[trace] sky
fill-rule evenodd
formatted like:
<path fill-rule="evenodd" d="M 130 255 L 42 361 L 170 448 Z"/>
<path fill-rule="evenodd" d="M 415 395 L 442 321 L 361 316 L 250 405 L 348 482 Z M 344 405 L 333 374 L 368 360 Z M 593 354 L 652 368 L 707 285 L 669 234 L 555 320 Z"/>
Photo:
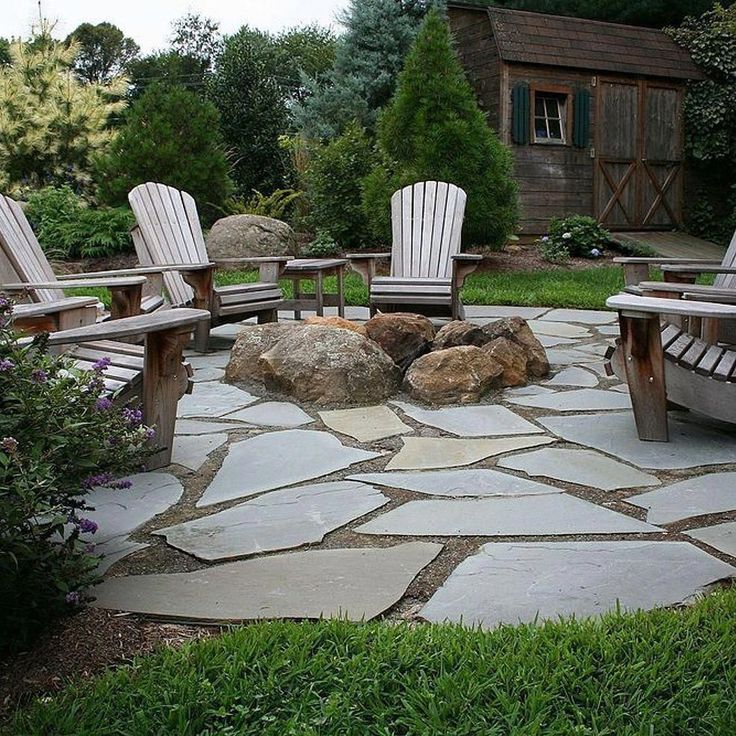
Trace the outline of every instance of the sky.
<path fill-rule="evenodd" d="M 144 53 L 164 47 L 170 34 L 171 21 L 189 12 L 199 13 L 220 23 L 220 30 L 225 33 L 233 32 L 245 24 L 262 30 L 277 31 L 287 27 L 315 22 L 338 29 L 334 19 L 337 11 L 347 5 L 347 0 L 107 0 L 41 0 L 44 17 L 57 22 L 54 35 L 64 37 L 81 23 L 108 21 L 118 26 L 141 46 Z M 27 36 L 32 23 L 38 20 L 38 0 L 0 0 L 0 37 Z"/>

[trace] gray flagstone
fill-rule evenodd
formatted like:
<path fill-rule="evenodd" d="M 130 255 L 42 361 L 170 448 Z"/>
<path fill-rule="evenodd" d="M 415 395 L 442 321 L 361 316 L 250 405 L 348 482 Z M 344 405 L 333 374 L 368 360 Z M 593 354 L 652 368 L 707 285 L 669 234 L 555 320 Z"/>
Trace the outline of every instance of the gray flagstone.
<path fill-rule="evenodd" d="M 296 405 L 288 402 L 263 402 L 224 416 L 225 419 L 243 421 L 254 425 L 284 427 L 298 427 L 316 421 Z"/>
<path fill-rule="evenodd" d="M 220 433 L 240 429 L 248 429 L 249 425 L 242 423 L 213 422 L 194 420 L 180 418 L 176 421 L 175 430 L 175 435 L 199 435 Z"/>
<path fill-rule="evenodd" d="M 613 312 L 577 309 L 571 309 L 560 308 L 550 310 L 541 319 L 546 321 L 569 322 L 591 325 L 599 325 L 610 324 L 617 321 L 617 313 Z"/>
<path fill-rule="evenodd" d="M 732 557 L 736 557 L 736 521 L 732 521 L 712 526 L 694 529 L 684 532 L 686 535 L 703 542 L 713 548 Z"/>
<path fill-rule="evenodd" d="M 544 386 L 572 386 L 593 388 L 598 385 L 599 379 L 596 375 L 585 369 L 577 366 L 569 366 L 558 373 L 551 379 L 544 382 Z"/>
<path fill-rule="evenodd" d="M 227 434 L 215 434 L 180 436 L 176 436 L 174 440 L 171 462 L 187 468 L 193 471 L 197 471 L 207 459 L 210 453 L 227 442 Z"/>
<path fill-rule="evenodd" d="M 398 417 L 387 405 L 372 406 L 319 412 L 320 417 L 326 426 L 335 431 L 352 437 L 360 442 L 370 442 L 401 434 L 410 433 L 414 430 L 402 421 Z"/>
<path fill-rule="evenodd" d="M 525 397 L 517 397 L 509 399 L 510 403 L 528 407 L 554 410 L 564 412 L 607 410 L 618 410 L 631 407 L 631 402 L 628 395 L 594 388 L 585 388 L 562 392 L 557 392 L 551 395 L 540 395 Z"/>
<path fill-rule="evenodd" d="M 183 395 L 178 404 L 178 417 L 221 417 L 243 408 L 257 401 L 258 397 L 251 394 L 234 386 L 217 382 L 204 382 L 195 385 L 191 395 Z"/>

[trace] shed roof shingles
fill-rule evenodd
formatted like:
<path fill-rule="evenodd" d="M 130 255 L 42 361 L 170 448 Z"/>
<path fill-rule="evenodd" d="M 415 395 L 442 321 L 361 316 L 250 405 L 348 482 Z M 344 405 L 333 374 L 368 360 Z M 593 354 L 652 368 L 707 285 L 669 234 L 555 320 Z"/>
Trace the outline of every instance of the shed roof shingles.
<path fill-rule="evenodd" d="M 501 59 L 510 62 L 551 65 L 590 70 L 594 72 L 604 71 L 674 79 L 700 79 L 703 75 L 694 64 L 686 51 L 678 46 L 666 34 L 656 29 L 601 22 L 592 20 L 489 7 L 488 12 Z"/>

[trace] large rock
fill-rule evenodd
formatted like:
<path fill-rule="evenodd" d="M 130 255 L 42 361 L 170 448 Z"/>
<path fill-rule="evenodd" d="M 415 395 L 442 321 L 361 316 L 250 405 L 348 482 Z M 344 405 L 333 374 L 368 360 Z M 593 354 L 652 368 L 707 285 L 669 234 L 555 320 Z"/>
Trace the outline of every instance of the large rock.
<path fill-rule="evenodd" d="M 484 346 L 483 350 L 502 366 L 503 370 L 500 380 L 503 387 L 524 385 L 527 383 L 527 370 L 528 360 L 524 349 L 521 345 L 503 337 L 499 337 Z"/>
<path fill-rule="evenodd" d="M 282 256 L 297 254 L 297 242 L 294 232 L 288 224 L 272 218 L 256 215 L 233 215 L 218 220 L 213 226 L 207 238 L 207 251 L 211 259 L 245 257 Z"/>
<path fill-rule="evenodd" d="M 352 331 L 320 325 L 306 325 L 286 334 L 274 347 L 262 354 L 259 363 L 267 387 L 286 393 L 298 399 L 323 404 L 371 404 L 385 400 L 397 391 L 400 381 L 400 373 L 389 356 L 374 342 Z"/>
<path fill-rule="evenodd" d="M 519 345 L 524 349 L 527 359 L 527 371 L 529 376 L 536 377 L 543 377 L 549 373 L 550 367 L 544 348 L 528 326 L 525 320 L 519 317 L 511 317 L 501 319 L 484 326 L 482 330 L 491 340 L 503 337 Z"/>
<path fill-rule="evenodd" d="M 432 404 L 472 403 L 477 401 L 491 388 L 496 384 L 503 372 L 503 367 L 481 348 L 474 346 L 458 346 L 439 351 L 434 351 L 419 358 L 410 366 L 404 379 L 404 388 L 413 398 Z"/>
<path fill-rule="evenodd" d="M 225 378 L 227 382 L 252 381 L 263 382 L 264 378 L 263 371 L 258 361 L 261 355 L 266 352 L 279 342 L 284 336 L 294 330 L 300 329 L 297 325 L 280 323 L 268 323 L 260 325 L 245 326 L 238 334 L 232 349 L 230 359 L 225 372 Z"/>
<path fill-rule="evenodd" d="M 345 329 L 353 331 L 360 335 L 367 336 L 366 328 L 360 324 L 338 316 L 325 316 L 313 315 L 305 318 L 304 323 L 308 325 L 321 325 L 329 327 Z"/>
<path fill-rule="evenodd" d="M 405 370 L 414 360 L 428 351 L 435 336 L 434 327 L 429 319 L 419 314 L 397 312 L 393 313 L 379 314 L 370 319 L 365 325 L 367 335 L 385 351 L 401 369 Z"/>
<path fill-rule="evenodd" d="M 455 320 L 445 325 L 437 332 L 432 345 L 432 350 L 440 350 L 452 347 L 467 345 L 474 345 L 480 347 L 489 342 L 491 338 L 483 332 L 481 326 L 467 321 Z"/>

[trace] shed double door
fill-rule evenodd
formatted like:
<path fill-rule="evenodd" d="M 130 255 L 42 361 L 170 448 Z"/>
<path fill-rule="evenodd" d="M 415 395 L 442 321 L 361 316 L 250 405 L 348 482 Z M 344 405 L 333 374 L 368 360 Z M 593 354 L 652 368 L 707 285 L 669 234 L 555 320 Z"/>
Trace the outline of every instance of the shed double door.
<path fill-rule="evenodd" d="M 682 112 L 682 88 L 671 84 L 640 80 L 599 78 L 597 88 L 597 111 L 594 168 L 594 200 L 596 217 L 604 226 L 614 229 L 668 229 L 681 225 L 682 215 L 683 155 Z"/>

